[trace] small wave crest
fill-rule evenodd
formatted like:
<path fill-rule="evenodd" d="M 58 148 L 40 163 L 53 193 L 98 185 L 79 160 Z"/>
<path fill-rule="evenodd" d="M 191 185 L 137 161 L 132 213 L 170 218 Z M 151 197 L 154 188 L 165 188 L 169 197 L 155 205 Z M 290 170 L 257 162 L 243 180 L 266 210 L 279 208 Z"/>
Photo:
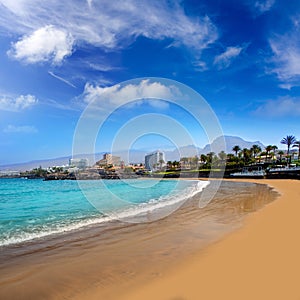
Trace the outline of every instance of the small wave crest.
<path fill-rule="evenodd" d="M 24 230 L 19 230 L 13 233 L 7 233 L 0 239 L 0 246 L 5 246 L 17 244 L 51 236 L 58 235 L 82 229 L 86 227 L 110 222 L 116 220 L 133 223 L 148 222 L 154 221 L 166 216 L 176 210 L 185 202 L 192 197 L 199 193 L 211 183 L 208 181 L 191 181 L 193 184 L 184 188 L 183 190 L 178 190 L 166 196 L 162 196 L 157 199 L 151 199 L 146 203 L 140 203 L 120 210 L 114 211 L 105 215 L 99 213 L 98 215 L 88 216 L 79 220 L 63 219 L 60 223 L 40 225 L 31 232 L 27 232 Z"/>
<path fill-rule="evenodd" d="M 189 186 L 182 190 L 178 190 L 166 196 L 162 196 L 157 199 L 152 199 L 145 203 L 141 203 L 119 211 L 110 212 L 110 216 L 115 219 L 118 219 L 122 221 L 133 223 L 150 222 L 163 218 L 172 213 L 186 202 L 186 201 L 202 191 L 206 187 L 211 183 L 208 181 L 193 181 L 193 185 Z"/>

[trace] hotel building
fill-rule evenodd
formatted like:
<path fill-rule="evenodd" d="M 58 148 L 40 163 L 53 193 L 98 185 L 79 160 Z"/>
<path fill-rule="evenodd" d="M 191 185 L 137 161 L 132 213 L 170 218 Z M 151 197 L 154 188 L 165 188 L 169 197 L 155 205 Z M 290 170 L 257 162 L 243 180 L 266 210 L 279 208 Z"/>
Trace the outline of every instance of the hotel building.
<path fill-rule="evenodd" d="M 151 171 L 160 167 L 165 163 L 165 156 L 164 152 L 159 151 L 155 151 L 145 156 L 145 167 L 147 170 L 151 170 Z"/>

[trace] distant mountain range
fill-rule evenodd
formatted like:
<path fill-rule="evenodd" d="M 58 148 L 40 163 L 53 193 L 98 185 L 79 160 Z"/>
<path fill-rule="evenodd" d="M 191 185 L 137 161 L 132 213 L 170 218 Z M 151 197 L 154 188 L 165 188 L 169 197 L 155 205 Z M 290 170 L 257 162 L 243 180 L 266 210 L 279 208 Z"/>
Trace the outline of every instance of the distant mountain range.
<path fill-rule="evenodd" d="M 241 149 L 246 148 L 250 149 L 255 144 L 261 147 L 262 151 L 265 147 L 265 145 L 264 145 L 259 141 L 249 142 L 251 141 L 246 141 L 239 137 L 233 136 L 224 136 L 226 146 L 226 150 L 222 149 L 222 137 L 220 137 L 214 140 L 212 144 L 213 146 L 214 152 L 218 153 L 223 150 L 227 153 L 233 153 L 232 148 L 237 145 L 241 148 Z M 202 150 L 201 148 L 201 154 L 203 153 L 205 154 L 211 151 L 211 147 L 208 143 Z"/>
<path fill-rule="evenodd" d="M 180 157 L 189 157 L 197 155 L 206 154 L 212 151 L 211 148 L 216 154 L 223 150 L 227 153 L 233 153 L 232 148 L 237 144 L 241 149 L 246 148 L 251 148 L 255 144 L 259 145 L 263 150 L 265 147 L 261 142 L 257 141 L 254 142 L 246 141 L 239 137 L 233 136 L 224 136 L 226 146 L 224 150 L 222 147 L 222 136 L 214 140 L 211 145 L 209 143 L 202 148 L 197 147 L 193 145 L 189 145 L 172 150 L 164 151 L 166 160 L 174 161 L 175 160 L 179 160 Z M 0 170 L 10 170 L 23 171 L 32 169 L 40 166 L 43 168 L 54 166 L 68 165 L 71 156 L 66 156 L 52 159 L 38 160 L 22 163 L 15 164 L 5 165 L 0 166 Z M 143 150 L 135 150 L 133 149 L 128 152 L 127 150 L 122 151 L 118 151 L 112 154 L 118 156 L 119 156 L 127 163 L 140 163 L 144 162 L 144 156 L 150 152 Z M 95 156 L 90 154 L 86 155 L 84 154 L 76 156 L 76 158 L 85 158 L 89 159 L 90 163 L 102 159 L 104 152 L 95 154 Z"/>
<path fill-rule="evenodd" d="M 69 165 L 69 159 L 73 157 L 71 156 L 64 156 L 66 157 L 61 157 L 49 159 L 40 160 L 36 160 L 28 162 L 22 163 L 3 165 L 0 166 L 0 171 L 6 170 L 10 170 L 14 171 L 14 170 L 18 171 L 22 171 L 31 170 L 31 169 L 40 167 L 45 168 L 55 166 Z M 81 155 L 77 155 L 76 158 L 88 158 L 90 162 L 94 160 L 92 160 L 92 155 L 87 155 L 83 154 Z M 102 159 L 103 153 L 97 153 L 96 155 L 95 153 L 96 160 Z"/>

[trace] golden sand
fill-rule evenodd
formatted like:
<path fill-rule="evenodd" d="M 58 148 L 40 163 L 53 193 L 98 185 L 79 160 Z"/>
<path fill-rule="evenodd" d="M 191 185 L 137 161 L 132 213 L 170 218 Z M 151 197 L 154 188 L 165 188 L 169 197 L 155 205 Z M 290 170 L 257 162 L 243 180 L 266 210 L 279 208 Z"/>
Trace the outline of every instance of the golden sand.
<path fill-rule="evenodd" d="M 120 299 L 128 300 L 143 299 L 183 300 L 198 299 L 231 299 L 247 299 L 280 300 L 285 299 L 294 300 L 300 300 L 300 181 L 292 180 L 260 180 L 256 182 L 267 184 L 275 188 L 281 195 L 279 199 L 249 216 L 243 228 L 231 234 L 222 240 L 210 246 L 205 250 L 190 257 L 168 271 L 165 275 L 127 292 Z M 96 300 L 98 292 L 93 292 Z"/>

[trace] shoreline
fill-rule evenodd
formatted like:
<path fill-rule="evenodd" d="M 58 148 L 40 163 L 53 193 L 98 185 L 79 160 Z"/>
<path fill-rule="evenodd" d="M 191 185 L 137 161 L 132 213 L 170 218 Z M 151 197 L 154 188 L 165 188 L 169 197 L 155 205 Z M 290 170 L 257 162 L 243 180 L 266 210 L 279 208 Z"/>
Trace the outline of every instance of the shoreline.
<path fill-rule="evenodd" d="M 30 246 L 20 255 L 15 256 L 9 251 L 10 257 L 5 258 L 3 251 L 0 261 L 2 271 L 0 283 L 0 298 L 18 298 L 21 289 L 24 299 L 121 299 L 120 295 L 125 296 L 132 289 L 137 291 L 149 282 L 160 280 L 180 264 L 188 260 L 197 252 L 205 253 L 210 245 L 220 240 L 240 227 L 246 216 L 274 200 L 274 194 L 266 185 L 243 183 L 234 183 L 230 180 L 224 182 L 214 200 L 205 207 L 199 210 L 198 204 L 200 199 L 199 195 L 192 198 L 177 211 L 168 217 L 154 222 L 128 225 L 117 224 L 113 227 L 88 229 L 83 232 L 74 233 L 73 237 L 68 236 L 49 243 L 45 243 L 37 249 Z"/>
<path fill-rule="evenodd" d="M 299 281 L 300 275 L 300 241 L 298 240 L 300 224 L 299 214 L 300 210 L 300 185 L 298 180 L 235 179 L 234 181 L 243 182 L 251 182 L 268 185 L 276 190 L 280 195 L 277 200 L 252 214 L 247 216 L 244 226 L 226 236 L 217 242 L 179 262 L 163 276 L 129 291 L 119 299 L 125 300 L 146 299 L 176 299 L 180 300 L 191 299 L 250 299 L 279 299 L 299 299 L 300 295 Z M 97 295 L 96 290 L 93 295 Z"/>
<path fill-rule="evenodd" d="M 58 236 L 67 235 L 65 236 L 71 235 L 79 231 L 81 232 L 91 230 L 93 227 L 98 228 L 116 222 L 131 223 L 131 219 L 138 218 L 137 222 L 143 222 L 143 218 L 149 222 L 152 220 L 156 220 L 155 216 L 155 212 L 160 210 L 166 210 L 168 213 L 168 207 L 170 207 L 170 214 L 173 211 L 172 206 L 175 209 L 194 195 L 202 191 L 207 186 L 207 181 L 190 180 L 197 184 L 191 189 L 190 185 L 187 189 L 185 193 L 180 192 L 177 196 L 168 198 L 170 194 L 163 195 L 159 201 L 154 202 L 149 201 L 145 203 L 136 204 L 131 207 L 124 208 L 126 209 L 121 209 L 112 213 L 94 214 L 85 218 L 83 218 L 77 222 L 67 224 L 63 224 L 64 226 L 52 228 L 49 226 L 48 230 L 33 233 L 8 240 L 1 240 L 0 249 L 5 251 L 5 247 L 15 248 L 27 244 L 41 243 L 45 240 L 49 240 L 54 239 Z M 163 181 L 176 182 L 176 186 L 183 182 L 182 180 L 166 179 L 161 179 L 158 181 Z M 157 181 L 157 179 L 151 178 L 150 180 Z M 135 179 L 129 179 L 129 184 L 131 180 L 137 180 Z M 152 213 L 147 213 L 148 209 Z M 162 199 L 167 198 L 167 201 Z M 145 179 L 139 179 L 140 181 Z"/>
<path fill-rule="evenodd" d="M 61 239 L 54 243 L 49 243 L 37 253 L 30 248 L 16 259 L 6 261 L 3 254 L 0 266 L 0 298 L 18 299 L 22 290 L 23 299 L 115 299 L 132 300 L 136 299 L 181 300 L 202 298 L 207 299 L 299 299 L 294 297 L 283 297 L 283 293 L 265 294 L 261 296 L 258 291 L 263 289 L 266 282 L 271 289 L 272 277 L 287 274 L 276 270 L 278 261 L 271 261 L 274 265 L 270 266 L 270 261 L 275 255 L 268 245 L 270 237 L 281 243 L 281 224 L 275 224 L 278 228 L 273 226 L 278 220 L 274 220 L 273 207 L 280 206 L 276 216 L 279 220 L 289 218 L 286 209 L 291 209 L 295 217 L 300 210 L 300 204 L 295 206 L 300 194 L 300 182 L 296 180 L 271 180 L 231 179 L 223 180 L 224 184 L 216 197 L 217 201 L 200 210 L 191 209 L 191 204 L 198 206 L 199 198 L 196 198 L 170 216 L 160 220 L 146 224 L 115 224 L 114 228 L 88 229 L 83 232 L 75 233 L 72 239 Z M 285 207 L 289 193 L 296 193 L 290 208 Z M 294 227 L 293 237 L 296 242 L 298 225 Z M 280 251 L 286 256 L 289 249 L 281 247 Z M 270 275 L 264 265 L 264 261 L 269 262 Z M 293 278 L 296 288 L 298 283 L 296 274 Z M 258 241 L 254 240 L 256 232 L 260 233 Z M 273 202 L 276 191 L 281 193 Z M 261 273 L 267 277 L 262 278 Z M 269 234 L 264 234 L 267 229 Z"/>

